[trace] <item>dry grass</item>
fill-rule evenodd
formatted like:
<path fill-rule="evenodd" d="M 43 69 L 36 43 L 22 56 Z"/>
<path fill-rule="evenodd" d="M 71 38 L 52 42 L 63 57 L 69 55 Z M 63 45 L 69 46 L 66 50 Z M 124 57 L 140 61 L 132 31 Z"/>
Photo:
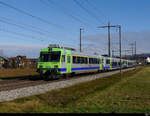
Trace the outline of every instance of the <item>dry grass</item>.
<path fill-rule="evenodd" d="M 1 79 L 4 78 L 8 78 L 17 77 L 30 76 L 34 76 L 39 74 L 36 72 L 36 69 L 25 68 L 27 69 L 0 69 L 0 77 Z"/>

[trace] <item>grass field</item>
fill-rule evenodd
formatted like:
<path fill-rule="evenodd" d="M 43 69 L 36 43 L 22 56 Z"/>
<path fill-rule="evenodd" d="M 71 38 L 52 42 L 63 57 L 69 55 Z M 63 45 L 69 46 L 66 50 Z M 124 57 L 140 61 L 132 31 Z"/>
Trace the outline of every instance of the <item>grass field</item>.
<path fill-rule="evenodd" d="M 66 88 L 56 90 L 39 95 L 28 97 L 18 99 L 8 102 L 6 102 L 0 103 L 0 112 L 3 113 L 3 112 L 12 113 L 113 113 L 150 113 L 150 67 L 145 66 L 147 67 L 138 68 L 135 70 L 130 71 L 123 73 L 121 79 L 119 74 L 117 74 L 104 78 L 99 79 L 89 82 L 78 84 L 74 86 Z"/>
<path fill-rule="evenodd" d="M 21 77 L 28 76 L 34 76 L 39 74 L 36 72 L 36 69 L 25 68 L 27 69 L 0 69 L 0 79 L 7 78 Z"/>

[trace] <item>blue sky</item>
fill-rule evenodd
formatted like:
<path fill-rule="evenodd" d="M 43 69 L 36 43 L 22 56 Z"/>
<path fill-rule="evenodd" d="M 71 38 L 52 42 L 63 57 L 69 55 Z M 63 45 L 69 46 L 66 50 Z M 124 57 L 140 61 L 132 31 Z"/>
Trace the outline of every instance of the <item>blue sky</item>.
<path fill-rule="evenodd" d="M 40 48 L 46 47 L 50 44 L 54 43 L 63 45 L 67 46 L 71 46 L 78 49 L 79 47 L 79 28 L 83 26 L 84 30 L 82 34 L 83 38 L 83 49 L 86 53 L 88 49 L 92 53 L 98 50 L 102 54 L 107 53 L 107 29 L 97 29 L 96 26 L 106 25 L 109 20 L 113 25 L 118 24 L 122 26 L 122 39 L 123 49 L 130 49 L 129 44 L 137 40 L 137 53 L 149 53 L 150 33 L 150 17 L 149 13 L 150 9 L 150 0 L 76 0 L 77 3 L 72 0 L 0 0 L 1 1 L 8 4 L 12 6 L 20 9 L 35 16 L 42 18 L 42 20 L 45 20 L 49 23 L 45 23 L 41 21 L 25 15 L 12 9 L 0 4 L 0 41 L 0 49 L 2 49 L 4 54 L 8 56 L 25 55 L 29 57 L 38 57 Z M 115 29 L 111 29 L 111 45 L 112 49 L 118 49 L 118 31 Z M 85 9 L 84 11 L 79 5 L 80 3 Z M 18 25 L 25 28 L 21 28 L 14 25 Z M 89 10 L 90 14 L 85 11 L 85 10 Z M 94 46 L 97 49 L 93 49 Z M 36 29 L 31 27 L 36 27 Z"/>

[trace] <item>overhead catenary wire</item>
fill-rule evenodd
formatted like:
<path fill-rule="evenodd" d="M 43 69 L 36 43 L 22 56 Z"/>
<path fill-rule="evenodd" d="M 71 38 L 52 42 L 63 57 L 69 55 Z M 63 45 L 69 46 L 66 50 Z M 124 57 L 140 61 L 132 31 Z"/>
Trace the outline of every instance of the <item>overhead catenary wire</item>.
<path fill-rule="evenodd" d="M 23 23 L 24 24 L 20 23 L 19 23 L 15 21 L 5 17 L 0 17 L 0 22 L 15 26 L 19 28 L 24 29 L 30 31 L 31 30 L 31 31 L 36 33 L 40 35 L 41 37 L 41 35 L 47 38 L 44 39 L 48 38 L 48 40 L 51 36 L 51 38 L 54 37 L 56 38 L 57 36 L 52 35 L 48 33 L 48 31 L 43 33 L 42 29 L 41 29 L 38 27 L 36 27 L 32 25 L 27 25 Z M 57 42 L 57 41 L 55 38 L 54 40 Z M 31 29 L 30 28 L 31 26 Z"/>
<path fill-rule="evenodd" d="M 14 10 L 21 13 L 22 14 L 29 16 L 42 22 L 56 27 L 59 29 L 60 29 L 64 28 L 62 29 L 66 28 L 60 25 L 56 24 L 55 24 L 46 20 L 41 18 L 37 16 L 35 16 L 25 11 L 20 9 L 8 4 L 9 3 L 7 3 L 0 1 L 0 5 L 1 4 Z"/>
<path fill-rule="evenodd" d="M 41 37 L 37 36 L 39 37 L 34 37 L 36 36 L 26 34 L 13 31 L 11 31 L 7 29 L 0 28 L 0 31 L 9 33 L 15 35 L 19 36 L 24 37 L 27 39 L 29 39 L 38 40 L 43 42 L 44 41 L 55 43 L 63 43 L 61 40 L 60 42 L 56 40 L 50 40 L 52 39 L 46 40 L 46 38 Z M 70 43 L 69 41 L 68 43 Z M 1 20 L 0 19 L 0 21 L 1 21 Z"/>
<path fill-rule="evenodd" d="M 45 34 L 48 38 L 51 37 L 56 37 L 54 38 L 58 37 L 55 35 L 64 36 L 62 34 L 49 32 L 48 30 L 42 29 L 41 28 L 30 24 L 22 23 L 16 21 L 9 18 L 4 17 L 0 17 L 0 19 L 6 22 L 6 20 L 12 23 L 13 22 L 14 24 L 15 22 L 15 26 L 16 24 L 19 25 L 26 27 L 24 28 L 28 28 L 31 29 L 29 28 L 33 29 L 38 32 L 38 31 L 43 34 Z M 52 36 L 52 34 L 53 34 L 53 35 Z M 70 42 L 70 39 L 69 40 Z M 12 25 L 13 25 L 13 24 L 12 24 Z"/>
<path fill-rule="evenodd" d="M 110 19 L 108 19 L 106 15 L 103 14 L 105 13 L 101 13 L 103 12 L 99 10 L 101 9 L 99 9 L 94 5 L 96 4 L 94 4 L 88 0 L 85 0 L 86 3 L 90 5 L 88 6 L 90 6 L 102 16 L 108 21 L 110 21 Z"/>
<path fill-rule="evenodd" d="M 30 31 L 31 31 L 38 34 L 38 35 L 48 37 L 49 39 L 49 36 L 44 33 L 40 31 L 31 29 L 26 26 L 23 26 L 15 23 L 4 21 L 6 20 L 0 19 L 0 22 L 10 25 L 23 29 Z"/>
<path fill-rule="evenodd" d="M 8 4 L 6 3 L 5 6 L 10 7 L 10 8 L 13 8 L 14 10 L 16 10 L 21 13 L 21 11 L 24 11 L 22 10 L 20 11 L 20 8 L 19 11 L 18 11 L 18 8 L 17 9 L 15 7 L 10 7 L 10 6 L 8 6 Z M 32 15 L 30 13 L 29 14 L 26 14 L 27 12 L 23 12 L 23 14 L 29 15 L 27 15 L 33 18 L 34 17 L 35 18 L 34 16 L 32 17 Z M 2 4 L 2 2 L 0 1 L 0 4 Z M 4 3 L 4 2 L 3 2 Z M 4 5 L 4 4 L 3 4 Z"/>
<path fill-rule="evenodd" d="M 91 16 L 97 20 L 97 21 L 103 23 L 101 24 L 105 24 L 102 20 L 101 22 L 101 18 L 100 20 L 99 17 L 93 13 L 85 7 L 78 1 L 77 0 L 73 0 L 77 5 Z"/>
<path fill-rule="evenodd" d="M 26 38 L 27 39 L 37 40 L 43 42 L 45 41 L 45 38 L 36 37 L 31 35 L 26 34 L 13 31 L 8 30 L 6 29 L 0 28 L 0 31 L 4 32 L 15 35 Z M 49 41 L 52 43 L 57 43 L 57 41 L 51 40 L 46 40 Z"/>
<path fill-rule="evenodd" d="M 0 28 L 0 31 L 5 32 L 16 35 L 23 37 L 26 37 L 28 40 L 28 38 L 41 41 L 45 41 L 43 39 L 35 37 L 34 36 L 21 33 L 15 32 L 16 31 L 11 31 L 6 29 Z"/>
<path fill-rule="evenodd" d="M 54 5 L 58 7 L 60 10 L 62 12 L 66 15 L 70 17 L 74 20 L 82 24 L 87 26 L 91 26 L 91 24 L 84 23 L 86 22 L 84 21 L 83 21 L 79 18 L 80 16 L 71 15 L 76 13 L 74 13 L 68 12 L 71 10 L 66 8 L 67 7 L 64 7 L 61 5 L 51 0 L 47 0 L 49 3 Z M 48 3 L 47 5 L 46 1 L 45 3 L 44 0 L 40 0 L 42 3 L 49 7 L 50 7 Z"/>
<path fill-rule="evenodd" d="M 51 32 L 45 29 L 42 29 L 41 27 L 35 26 L 30 24 L 26 24 L 26 23 L 19 22 L 9 18 L 3 17 L 0 16 L 0 17 L 2 20 L 7 20 L 7 21 L 13 22 L 28 27 L 29 28 L 35 29 L 43 33 L 46 33 L 47 34 L 51 33 L 51 34 L 56 34 L 56 33 Z M 57 34 L 58 34 L 58 33 Z"/>
<path fill-rule="evenodd" d="M 18 27 L 22 29 L 30 30 L 31 31 L 37 33 L 41 35 L 44 35 L 42 32 L 31 29 L 28 29 L 27 27 L 20 25 L 19 25 L 15 23 L 11 23 L 4 20 L 0 19 L 0 22 L 11 25 Z"/>
<path fill-rule="evenodd" d="M 0 4 L 12 9 L 20 13 L 33 18 L 40 21 L 41 22 L 48 24 L 52 26 L 54 26 L 60 29 L 65 28 L 63 26 L 56 24 L 41 18 L 42 17 L 40 17 L 33 15 L 32 14 L 20 9 L 13 6 L 7 3 L 0 1 Z"/>
<path fill-rule="evenodd" d="M 25 27 L 14 23 L 10 23 L 6 21 L 0 19 L 0 23 L 1 22 L 11 25 L 18 27 L 22 29 L 27 29 L 28 31 L 28 28 Z M 6 31 L 10 33 L 16 34 L 19 35 L 17 34 L 24 36 L 33 38 L 37 38 L 37 37 L 33 37 L 32 35 L 21 34 L 17 32 L 7 31 L 9 30 L 3 30 L 3 31 L 7 32 Z M 40 34 L 41 37 L 41 35 L 47 37 L 43 40 L 41 41 L 45 41 L 48 37 L 49 40 L 49 36 L 46 35 L 38 31 L 33 30 L 29 29 L 29 30 L 33 31 L 31 32 L 35 32 L 39 34 Z M 51 39 L 50 41 L 52 41 Z M 39 38 L 39 35 L 38 37 Z M 56 40 L 55 39 L 55 41 L 56 41 Z"/>
<path fill-rule="evenodd" d="M 7 35 L 3 35 L 1 34 L 1 38 L 6 37 L 6 38 L 10 38 L 10 41 L 11 39 L 20 40 L 22 41 L 22 40 L 24 41 L 27 42 L 27 39 L 30 39 L 30 38 L 25 38 L 22 36 L 21 35 L 17 35 L 15 33 L 14 34 L 10 32 L 7 31 L 7 32 L 6 31 L 2 31 L 11 34 L 11 35 L 9 35 L 7 34 Z M 43 42 L 40 39 L 39 41 Z M 1 30 L 0 30 L 1 31 Z M 4 34 L 4 33 L 3 33 Z M 12 35 L 13 35 L 13 36 Z M 14 36 L 15 35 L 15 36 Z M 19 37 L 18 37 L 19 36 Z M 33 42 L 34 43 L 34 42 Z"/>

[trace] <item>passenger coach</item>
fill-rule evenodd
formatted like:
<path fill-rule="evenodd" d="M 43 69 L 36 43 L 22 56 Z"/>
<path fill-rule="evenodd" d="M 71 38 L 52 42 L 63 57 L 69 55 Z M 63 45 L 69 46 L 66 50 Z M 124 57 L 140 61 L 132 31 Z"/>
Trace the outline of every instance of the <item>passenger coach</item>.
<path fill-rule="evenodd" d="M 40 56 L 38 60 L 37 71 L 38 72 L 39 72 L 42 78 L 47 80 L 57 78 L 62 75 L 65 74 L 71 74 L 87 72 L 103 71 L 107 71 L 117 69 L 121 68 L 120 67 L 120 59 L 116 58 L 106 57 L 98 55 L 94 55 L 81 53 L 75 51 L 74 49 L 65 47 L 61 47 L 58 45 L 49 45 L 49 47 L 47 48 L 41 49 L 40 54 Z M 125 68 L 133 66 L 134 62 L 135 61 L 125 60 L 122 59 L 122 68 Z"/>

